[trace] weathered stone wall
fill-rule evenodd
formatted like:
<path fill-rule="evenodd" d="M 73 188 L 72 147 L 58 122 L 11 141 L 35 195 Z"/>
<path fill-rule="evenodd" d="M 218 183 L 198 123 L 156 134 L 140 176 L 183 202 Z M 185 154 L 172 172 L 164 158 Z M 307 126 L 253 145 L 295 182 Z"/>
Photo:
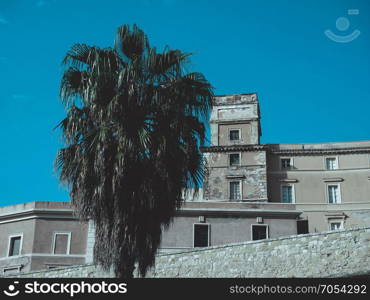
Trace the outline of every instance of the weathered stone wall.
<path fill-rule="evenodd" d="M 261 135 L 259 121 L 259 106 L 257 96 L 256 94 L 242 94 L 238 95 L 216 96 L 210 118 L 210 124 L 211 144 L 214 146 L 218 146 L 230 144 L 226 132 L 228 131 L 227 128 L 232 127 L 242 129 L 241 136 L 244 144 L 259 144 Z"/>
<path fill-rule="evenodd" d="M 370 275 L 370 227 L 298 236 L 292 236 L 275 239 L 248 242 L 223 246 L 213 247 L 180 253 L 158 255 L 156 266 L 147 277 L 200 277 L 204 278 L 221 277 L 233 278 L 238 277 L 329 277 Z M 36 272 L 20 275 L 24 277 L 110 277 L 113 273 L 107 273 L 92 265 L 86 265 L 41 272 Z"/>
<path fill-rule="evenodd" d="M 267 187 L 266 164 L 266 155 L 265 151 L 256 151 L 254 152 L 241 152 L 241 162 L 240 166 L 229 166 L 229 153 L 227 152 L 206 153 L 205 156 L 207 163 L 207 169 L 206 178 L 204 184 L 204 199 L 216 201 L 229 201 L 229 182 L 232 180 L 241 180 L 242 184 L 242 199 L 246 201 L 267 201 Z"/>

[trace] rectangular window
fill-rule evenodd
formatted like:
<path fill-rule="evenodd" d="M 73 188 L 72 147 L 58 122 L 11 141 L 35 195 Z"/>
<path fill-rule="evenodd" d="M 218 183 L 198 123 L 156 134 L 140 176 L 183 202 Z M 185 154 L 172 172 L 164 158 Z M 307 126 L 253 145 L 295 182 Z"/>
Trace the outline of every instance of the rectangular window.
<path fill-rule="evenodd" d="M 232 141 L 236 141 L 240 140 L 240 130 L 238 129 L 232 129 L 234 130 L 230 130 L 229 133 L 229 140 Z"/>
<path fill-rule="evenodd" d="M 231 153 L 233 154 L 229 154 L 229 165 L 232 166 L 239 166 L 240 164 L 240 153 Z"/>
<path fill-rule="evenodd" d="M 65 255 L 70 253 L 70 246 L 71 234 L 70 232 L 67 232 L 63 233 L 54 233 L 53 246 L 53 254 L 63 254 Z"/>
<path fill-rule="evenodd" d="M 334 170 L 338 169 L 338 167 L 337 158 L 335 157 L 329 157 L 327 158 L 326 159 L 326 169 L 329 170 Z"/>
<path fill-rule="evenodd" d="M 289 185 L 285 185 L 283 186 L 282 187 L 282 202 L 285 203 L 293 203 L 293 186 Z"/>
<path fill-rule="evenodd" d="M 194 247 L 208 247 L 209 245 L 209 224 L 194 224 Z"/>
<path fill-rule="evenodd" d="M 297 220 L 297 234 L 305 234 L 309 233 L 309 231 L 308 220 Z"/>
<path fill-rule="evenodd" d="M 267 239 L 268 237 L 268 226 L 266 225 L 252 225 L 252 240 L 258 240 Z"/>
<path fill-rule="evenodd" d="M 334 231 L 335 230 L 339 230 L 343 229 L 343 223 L 341 222 L 331 222 L 330 225 L 330 230 Z"/>
<path fill-rule="evenodd" d="M 340 192 L 339 185 L 328 185 L 328 202 L 331 204 L 336 204 L 341 203 L 340 194 Z"/>
<path fill-rule="evenodd" d="M 241 182 L 239 181 L 234 181 L 230 182 L 230 200 L 241 200 Z"/>
<path fill-rule="evenodd" d="M 293 158 L 282 158 L 281 161 L 281 168 L 284 169 L 289 169 L 293 166 L 292 159 Z"/>
<path fill-rule="evenodd" d="M 10 238 L 9 251 L 8 256 L 17 256 L 21 254 L 21 248 L 22 240 L 22 236 L 11 236 Z"/>

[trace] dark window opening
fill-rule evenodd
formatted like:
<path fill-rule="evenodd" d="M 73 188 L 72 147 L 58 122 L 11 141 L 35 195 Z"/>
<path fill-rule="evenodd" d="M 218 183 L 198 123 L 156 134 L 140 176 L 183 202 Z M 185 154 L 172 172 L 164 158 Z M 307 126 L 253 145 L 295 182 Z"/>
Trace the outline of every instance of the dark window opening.
<path fill-rule="evenodd" d="M 309 233 L 308 220 L 297 220 L 297 234 L 305 234 Z"/>
<path fill-rule="evenodd" d="M 255 240 L 259 240 L 266 239 L 267 237 L 267 226 L 255 225 L 253 225 L 252 228 L 252 239 Z"/>
<path fill-rule="evenodd" d="M 282 169 L 290 169 L 292 166 L 292 162 L 290 158 L 283 158 L 282 160 L 281 158 L 281 163 Z"/>
<path fill-rule="evenodd" d="M 194 247 L 208 247 L 209 245 L 209 226 L 205 224 L 195 224 L 194 227 Z"/>
<path fill-rule="evenodd" d="M 240 140 L 240 131 L 238 130 L 230 130 L 229 135 L 230 140 L 233 141 Z"/>
<path fill-rule="evenodd" d="M 238 153 L 234 154 L 230 154 L 230 166 L 236 166 L 240 165 L 240 154 Z"/>
<path fill-rule="evenodd" d="M 293 190 L 292 186 L 283 186 L 282 189 L 282 202 L 285 203 L 293 203 Z"/>
<path fill-rule="evenodd" d="M 20 254 L 20 251 L 21 237 L 19 236 L 15 237 L 12 237 L 10 240 L 9 256 L 16 256 Z"/>

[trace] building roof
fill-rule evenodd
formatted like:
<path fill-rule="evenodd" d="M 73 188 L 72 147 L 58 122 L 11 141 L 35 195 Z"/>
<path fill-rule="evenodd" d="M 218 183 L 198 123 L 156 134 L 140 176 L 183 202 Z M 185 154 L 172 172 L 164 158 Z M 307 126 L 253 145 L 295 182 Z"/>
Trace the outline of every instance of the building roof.
<path fill-rule="evenodd" d="M 258 151 L 267 151 L 274 154 L 291 155 L 315 155 L 342 154 L 351 154 L 370 153 L 370 141 L 354 141 L 352 142 L 343 142 L 321 143 L 295 144 L 271 144 L 249 145 L 240 145 L 218 146 L 213 146 L 201 147 L 201 152 L 220 152 L 239 151 L 243 152 Z"/>
<path fill-rule="evenodd" d="M 267 145 L 270 151 L 275 154 L 284 154 L 299 155 L 332 154 L 345 154 L 366 153 L 370 153 L 370 141 L 353 141 L 351 142 L 341 142 L 319 143 L 293 144 L 271 144 Z"/>
<path fill-rule="evenodd" d="M 240 94 L 220 95 L 216 95 L 214 98 L 214 105 L 216 106 L 229 105 L 252 104 L 258 103 L 258 98 L 256 93 L 242 93 L 244 94 Z"/>
<path fill-rule="evenodd" d="M 66 202 L 40 201 L 41 202 L 35 201 L 33 202 L 27 202 L 22 204 L 10 205 L 11 206 L 0 207 L 0 224 L 22 220 L 32 219 L 39 218 L 48 218 L 71 219 L 77 218 L 74 216 L 72 207 L 70 202 Z"/>
<path fill-rule="evenodd" d="M 295 204 L 264 202 L 228 202 L 230 201 L 223 202 L 207 201 L 205 202 L 185 202 L 182 207 L 177 213 L 177 215 L 192 214 L 197 215 L 201 214 L 206 215 L 222 216 L 227 215 L 240 215 L 252 217 L 260 216 L 263 217 L 290 218 L 296 218 L 303 212 L 296 209 Z"/>

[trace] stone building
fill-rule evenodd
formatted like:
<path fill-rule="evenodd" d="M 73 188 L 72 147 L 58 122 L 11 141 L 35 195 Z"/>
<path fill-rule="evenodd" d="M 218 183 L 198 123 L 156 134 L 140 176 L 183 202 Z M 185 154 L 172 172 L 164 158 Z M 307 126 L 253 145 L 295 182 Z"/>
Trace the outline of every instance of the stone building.
<path fill-rule="evenodd" d="M 196 197 L 188 196 L 170 228 L 163 233 L 161 251 L 168 252 L 261 239 L 278 238 L 284 236 L 370 226 L 370 141 L 338 143 L 302 144 L 260 144 L 261 130 L 259 102 L 256 94 L 216 96 L 210 120 L 211 145 L 202 148 L 207 164 L 207 174 L 202 192 Z M 93 224 L 80 222 L 74 218 L 69 203 L 43 202 L 35 202 L 0 208 L 0 272 L 6 273 L 51 268 L 61 265 L 70 265 L 92 262 L 94 235 Z"/>
<path fill-rule="evenodd" d="M 168 232 L 164 234 L 162 246 L 167 249 L 188 248 L 203 240 L 202 245 L 213 245 L 257 239 L 263 237 L 274 238 L 282 235 L 320 232 L 345 228 L 370 226 L 370 141 L 338 143 L 296 144 L 260 144 L 261 129 L 259 104 L 257 94 L 248 94 L 219 96 L 215 98 L 215 104 L 210 118 L 211 146 L 202 148 L 207 164 L 208 176 L 204 183 L 203 197 L 188 202 Z"/>
<path fill-rule="evenodd" d="M 0 207 L 0 275 L 7 275 L 13 273 L 42 269 L 50 269 L 58 267 L 85 263 L 86 259 L 86 255 L 88 231 L 88 224 L 85 222 L 81 222 L 75 218 L 69 202 L 31 202 L 27 203 L 4 207 Z"/>

